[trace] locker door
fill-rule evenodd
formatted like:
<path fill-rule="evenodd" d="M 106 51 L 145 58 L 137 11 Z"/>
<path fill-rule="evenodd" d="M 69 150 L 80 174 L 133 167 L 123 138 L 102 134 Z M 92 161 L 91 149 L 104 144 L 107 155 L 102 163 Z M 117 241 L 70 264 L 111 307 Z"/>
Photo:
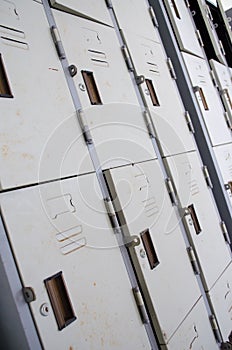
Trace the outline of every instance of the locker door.
<path fill-rule="evenodd" d="M 155 328 L 160 344 L 167 344 L 182 322 L 200 297 L 200 292 L 187 253 L 186 248 L 173 207 L 167 192 L 158 161 L 143 162 L 137 165 L 117 168 L 105 171 L 106 177 L 113 201 L 127 241 L 133 240 L 135 236 L 140 244 L 129 248 L 132 261 L 140 283 L 142 291 L 150 316 Z M 204 322 L 208 323 L 207 317 Z M 196 317 L 195 322 L 199 322 Z"/>
<path fill-rule="evenodd" d="M 0 164 L 1 171 L 0 180 L 2 189 L 25 185 L 53 179 L 87 172 L 93 169 L 77 120 L 68 88 L 64 77 L 63 72 L 52 41 L 43 8 L 40 4 L 33 1 L 23 0 L 14 5 L 6 1 L 1 1 L 0 12 L 0 93 L 1 117 L 1 132 L 0 143 L 1 147 Z"/>
<path fill-rule="evenodd" d="M 217 282 L 209 293 L 209 297 L 213 306 L 214 306 L 215 315 L 218 321 L 222 334 L 223 340 L 228 342 L 228 337 L 232 335 L 232 276 L 232 263 L 229 266 Z"/>
<path fill-rule="evenodd" d="M 216 82 L 218 86 L 219 92 L 221 96 L 223 103 L 225 109 L 228 114 L 228 122 L 231 129 L 232 129 L 232 83 L 230 74 L 228 70 L 228 67 L 223 65 L 216 61 L 212 60 L 210 60 L 210 64 L 216 79 Z"/>
<path fill-rule="evenodd" d="M 146 38 L 150 38 L 156 42 L 160 43 L 161 42 L 158 30 L 154 25 L 152 21 L 152 14 L 151 10 L 148 6 L 148 2 L 145 0 L 140 1 L 134 0 L 114 0 L 110 2 L 112 2 L 114 11 L 120 28 L 124 31 L 138 34 Z M 130 17 L 130 20 L 128 20 L 128 13 Z M 154 18 L 155 22 L 157 20 Z"/>
<path fill-rule="evenodd" d="M 209 60 L 213 58 L 216 59 L 220 62 L 225 64 L 226 62 L 223 50 L 222 49 L 215 29 L 213 24 L 212 15 L 209 8 L 204 0 L 189 0 L 190 8 L 197 28 L 200 32 L 202 37 L 205 49 L 206 54 Z"/>
<path fill-rule="evenodd" d="M 183 53 L 183 57 L 188 71 L 191 82 L 194 89 L 197 101 L 199 104 L 204 120 L 207 129 L 213 146 L 229 142 L 231 142 L 231 132 L 227 125 L 222 105 L 219 97 L 211 79 L 207 65 L 205 61 L 199 58 Z"/>
<path fill-rule="evenodd" d="M 24 286 L 33 288 L 33 296 L 30 306 L 38 331 L 45 349 L 87 349 L 147 349 L 151 349 L 144 326 L 141 321 L 133 295 L 132 290 L 119 247 L 104 207 L 97 181 L 95 174 L 90 174 L 79 177 L 7 193 L 1 195 L 1 208 L 9 238 L 22 281 Z"/>
<path fill-rule="evenodd" d="M 179 155 L 166 159 L 166 161 L 172 175 L 176 190 L 183 208 L 188 210 L 183 216 L 189 235 L 192 244 L 196 251 L 202 272 L 202 277 L 204 281 L 206 290 L 210 290 L 231 261 L 231 255 L 229 247 L 225 240 L 221 230 L 218 214 L 205 180 L 200 162 L 196 153 L 188 153 L 190 154 Z"/>
<path fill-rule="evenodd" d="M 158 43 L 140 36 L 137 36 L 125 31 L 124 35 L 126 39 L 135 68 L 137 77 L 141 75 L 145 77 L 144 82 L 140 85 L 143 97 L 146 104 L 149 108 L 160 145 L 164 156 L 175 154 L 192 150 L 194 149 L 193 137 L 188 128 L 185 117 L 185 112 L 174 79 L 171 77 L 163 47 Z"/>
<path fill-rule="evenodd" d="M 97 1 L 97 5 L 96 6 L 96 1 L 92 0 L 79 1 L 73 0 L 51 0 L 51 6 L 65 12 L 89 19 L 90 20 L 103 23 L 104 24 L 112 27 L 112 23 L 109 12 L 107 8 L 106 3 L 105 1 Z"/>
<path fill-rule="evenodd" d="M 217 161 L 220 168 L 221 174 L 225 185 L 225 189 L 227 192 L 231 202 L 232 204 L 232 145 L 230 144 L 228 145 L 224 145 L 216 147 L 215 148 L 214 150 Z"/>
<path fill-rule="evenodd" d="M 54 10 L 54 14 L 64 47 L 69 61 L 76 65 L 78 72 L 74 79 L 83 109 L 84 114 L 92 134 L 102 167 L 105 168 L 154 158 L 155 155 L 141 111 L 137 101 L 137 97 L 120 48 L 116 34 L 114 29 Z"/>
<path fill-rule="evenodd" d="M 174 335 L 168 344 L 168 346 L 161 346 L 161 350 L 179 350 L 192 349 L 190 350 L 219 349 L 215 339 L 211 328 L 209 322 L 208 324 L 204 321 L 208 316 L 204 308 L 204 303 L 202 297 L 193 309 L 189 316 L 183 322 L 178 330 Z"/>
<path fill-rule="evenodd" d="M 190 14 L 189 9 L 185 1 L 171 0 L 164 0 L 165 5 L 176 37 L 181 51 L 187 52 L 203 58 L 204 56 L 203 52 L 197 37 L 195 26 Z"/>

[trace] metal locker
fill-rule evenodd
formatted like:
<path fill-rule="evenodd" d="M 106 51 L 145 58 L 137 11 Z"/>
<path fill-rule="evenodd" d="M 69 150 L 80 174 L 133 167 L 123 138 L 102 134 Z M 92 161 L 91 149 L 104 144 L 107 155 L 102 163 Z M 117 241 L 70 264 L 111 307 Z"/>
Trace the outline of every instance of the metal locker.
<path fill-rule="evenodd" d="M 227 66 L 225 66 L 218 62 L 213 60 L 210 60 L 210 65 L 212 69 L 213 73 L 215 77 L 216 83 L 218 86 L 218 88 L 225 110 L 227 113 L 226 118 L 227 116 L 227 123 L 230 129 L 232 129 L 232 83 L 230 73 Z"/>
<path fill-rule="evenodd" d="M 89 172 L 93 169 L 82 135 L 81 130 L 77 123 L 77 119 L 70 95 L 60 63 L 55 51 L 42 5 L 33 1 L 25 0 L 14 4 L 2 0 L 0 8 L 0 81 L 1 127 L 0 141 L 1 147 L 0 166 L 1 170 L 0 181 L 0 187 L 3 189 L 26 185 L 72 175 Z"/>
<path fill-rule="evenodd" d="M 194 23 L 191 17 L 189 7 L 186 1 L 182 0 L 183 1 L 173 0 L 164 0 L 165 5 L 177 40 L 180 50 L 186 52 L 190 53 L 203 58 L 204 56 L 202 48 L 202 43 L 199 31 L 196 30 Z"/>
<path fill-rule="evenodd" d="M 151 159 L 156 157 L 147 129 L 141 109 L 138 103 L 137 97 L 119 45 L 117 37 L 114 28 L 107 27 L 72 15 L 53 10 L 54 15 L 64 48 L 69 62 L 76 65 L 77 69 L 77 75 L 73 78 L 78 92 L 84 115 L 90 129 L 100 161 L 101 166 L 105 168 Z"/>
<path fill-rule="evenodd" d="M 189 154 L 178 155 L 165 159 L 174 183 L 176 192 L 179 198 L 181 207 L 183 208 L 183 220 L 187 229 L 192 247 L 195 248 L 205 289 L 209 291 L 226 268 L 231 262 L 231 254 L 229 246 L 224 237 L 219 217 L 205 178 L 204 178 L 202 166 L 196 153 L 187 153 Z"/>
<path fill-rule="evenodd" d="M 207 130 L 213 146 L 226 143 L 231 142 L 231 131 L 227 125 L 226 120 L 220 98 L 217 93 L 216 89 L 211 79 L 208 67 L 206 61 L 188 54 L 184 53 L 182 55 L 184 59 L 185 64 L 187 68 L 188 72 L 196 97 L 198 103 L 202 113 Z"/>
<path fill-rule="evenodd" d="M 40 338 L 45 349 L 107 349 L 111 348 L 120 349 L 151 349 L 144 325 L 142 324 L 119 246 L 107 215 L 95 174 L 88 174 L 79 177 L 50 183 L 1 194 L 1 209 L 7 232 L 24 288 L 25 299 L 29 304 Z"/>
<path fill-rule="evenodd" d="M 186 115 L 174 80 L 171 76 L 168 66 L 168 62 L 161 44 L 157 43 L 150 39 L 135 35 L 125 31 L 124 33 L 137 76 L 143 76 L 144 80 L 140 87 L 145 102 L 149 109 L 161 150 L 163 156 L 167 156 L 192 150 L 195 148 L 192 132 L 189 130 L 186 119 Z"/>
<path fill-rule="evenodd" d="M 227 192 L 231 202 L 232 204 L 232 144 L 228 144 L 226 145 L 222 145 L 217 147 L 216 146 L 214 150 L 217 161 L 220 168 L 221 174 L 225 185 L 225 189 Z"/>
<path fill-rule="evenodd" d="M 113 169 L 105 171 L 105 175 L 109 188 L 114 206 L 120 222 L 136 273 L 139 279 L 141 291 L 160 344 L 168 344 L 174 334 L 200 298 L 200 290 L 191 266 L 176 214 L 169 197 L 157 159 L 140 163 L 140 164 Z M 198 317 L 202 318 L 203 310 L 193 319 L 198 323 Z M 201 320 L 208 325 L 208 317 Z M 207 333 L 203 337 L 211 337 Z"/>
<path fill-rule="evenodd" d="M 206 4 L 205 0 L 188 0 L 193 17 L 194 21 L 195 21 L 196 27 L 200 32 L 205 52 L 208 59 L 215 59 L 222 63 L 226 63 L 225 57 L 225 53 L 223 49 L 222 44 L 219 40 L 213 22 L 212 14 L 211 14 L 209 6 Z"/>
<path fill-rule="evenodd" d="M 112 26 L 112 22 L 106 5 L 106 1 L 102 0 L 97 2 L 93 0 L 84 1 L 68 0 L 50 0 L 51 6 L 65 12 L 78 16 L 97 22 L 110 26 Z"/>
<path fill-rule="evenodd" d="M 204 302 L 202 297 L 195 306 L 187 318 L 183 322 L 178 330 L 174 335 L 168 344 L 168 346 L 161 346 L 161 350 L 185 350 L 189 349 L 193 350 L 197 350 L 219 349 L 215 339 L 211 328 L 209 322 L 208 324 L 204 321 L 208 316 L 204 308 Z"/>
<path fill-rule="evenodd" d="M 148 6 L 147 0 L 138 1 L 136 0 L 110 0 L 113 6 L 114 12 L 117 18 L 119 27 L 124 34 L 124 30 L 147 38 L 151 38 L 154 41 L 159 43 L 161 42 L 158 30 L 158 25 L 155 14 L 151 7 Z M 130 20 L 128 20 L 128 12 L 130 17 Z"/>
<path fill-rule="evenodd" d="M 215 315 L 217 319 L 222 335 L 223 341 L 228 341 L 228 338 L 232 336 L 232 276 L 232 264 L 227 268 L 220 278 L 216 283 L 208 294 L 210 300 L 214 308 Z"/>

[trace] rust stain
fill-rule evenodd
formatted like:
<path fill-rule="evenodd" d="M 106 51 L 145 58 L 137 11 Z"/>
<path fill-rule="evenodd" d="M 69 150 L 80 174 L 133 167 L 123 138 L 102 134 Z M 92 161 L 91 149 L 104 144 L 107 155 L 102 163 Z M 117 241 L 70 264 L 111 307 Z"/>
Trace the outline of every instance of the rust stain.
<path fill-rule="evenodd" d="M 16 115 L 19 116 L 20 116 L 20 112 L 19 108 L 16 112 Z"/>
<path fill-rule="evenodd" d="M 3 145 L 2 148 L 2 153 L 3 157 L 7 157 L 9 152 L 9 147 L 7 145 Z"/>
<path fill-rule="evenodd" d="M 93 285 L 96 286 L 96 282 L 94 282 Z"/>
<path fill-rule="evenodd" d="M 70 345 L 69 350 L 73 350 L 73 347 L 71 346 Z"/>
<path fill-rule="evenodd" d="M 26 159 L 30 160 L 34 158 L 33 156 L 27 153 L 23 153 L 22 156 L 25 160 Z"/>

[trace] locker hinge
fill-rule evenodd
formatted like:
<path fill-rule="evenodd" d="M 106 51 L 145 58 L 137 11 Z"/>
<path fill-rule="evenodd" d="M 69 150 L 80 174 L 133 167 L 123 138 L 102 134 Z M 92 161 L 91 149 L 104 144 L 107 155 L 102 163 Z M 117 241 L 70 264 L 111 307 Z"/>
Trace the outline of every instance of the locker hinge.
<path fill-rule="evenodd" d="M 147 111 L 143 111 L 145 112 L 143 113 L 145 121 L 149 135 L 151 136 L 149 137 L 155 138 L 155 134 L 152 122 L 151 123 L 151 119 L 149 113 Z"/>
<path fill-rule="evenodd" d="M 79 120 L 83 135 L 84 138 L 86 143 L 88 144 L 92 144 L 93 142 L 91 134 L 85 118 L 84 112 L 81 110 L 79 110 L 77 111 L 78 119 Z"/>
<path fill-rule="evenodd" d="M 224 56 L 226 55 L 225 50 L 224 48 L 221 40 L 219 40 L 219 44 L 221 51 Z"/>
<path fill-rule="evenodd" d="M 51 32 L 52 38 L 56 48 L 57 52 L 58 55 L 60 59 L 65 59 L 65 54 L 64 50 L 60 37 L 57 27 L 53 26 L 50 28 Z"/>
<path fill-rule="evenodd" d="M 190 8 L 190 4 L 188 0 L 184 0 L 187 7 Z"/>
<path fill-rule="evenodd" d="M 127 66 L 128 70 L 132 72 L 134 71 L 133 64 L 127 48 L 124 44 L 121 48 L 123 56 Z"/>
<path fill-rule="evenodd" d="M 201 47 L 204 47 L 204 44 L 199 30 L 196 30 L 196 35 L 198 40 Z"/>
<path fill-rule="evenodd" d="M 210 319 L 211 326 L 215 337 L 217 341 L 217 342 L 221 343 L 222 341 L 222 340 L 218 326 L 216 319 L 214 315 L 210 315 L 209 319 Z"/>
<path fill-rule="evenodd" d="M 149 13 L 153 23 L 156 28 L 157 28 L 159 27 L 157 19 L 155 15 L 155 14 L 154 10 L 152 6 L 149 6 Z"/>
<path fill-rule="evenodd" d="M 136 302 L 136 304 L 138 308 L 141 319 L 143 324 L 147 324 L 149 323 L 149 319 L 146 310 L 141 293 L 138 287 L 136 287 L 131 290 L 133 290 L 133 294 Z"/>
<path fill-rule="evenodd" d="M 216 80 L 215 75 L 213 70 L 210 70 L 210 73 L 211 79 L 215 87 L 218 87 L 217 81 Z"/>
<path fill-rule="evenodd" d="M 112 226 L 114 228 L 118 228 L 118 223 L 117 219 L 113 205 L 113 204 L 110 198 L 106 198 L 105 200 L 104 198 L 104 201 L 107 212 L 108 215 Z"/>
<path fill-rule="evenodd" d="M 231 120 L 227 111 L 224 112 L 224 118 L 225 116 L 226 123 L 229 129 L 232 130 L 232 125 Z"/>
<path fill-rule="evenodd" d="M 212 190 L 213 186 L 209 173 L 208 169 L 206 165 L 204 165 L 202 169 L 203 169 L 203 172 L 207 186 L 211 188 Z"/>
<path fill-rule="evenodd" d="M 133 248 L 139 245 L 140 245 L 140 240 L 139 236 L 134 235 L 132 236 L 124 236 L 123 241 L 124 241 L 124 245 L 128 248 Z"/>
<path fill-rule="evenodd" d="M 185 111 L 185 117 L 188 128 L 190 132 L 195 133 L 194 127 L 192 123 L 192 121 L 190 115 L 188 111 Z"/>
<path fill-rule="evenodd" d="M 195 253 L 192 247 L 191 246 L 187 248 L 187 250 L 191 264 L 195 274 L 198 275 L 200 275 L 200 271 L 197 260 L 195 254 Z"/>
<path fill-rule="evenodd" d="M 206 10 L 206 14 L 211 21 L 212 22 L 213 22 L 213 18 L 212 14 L 208 5 L 205 6 Z"/>
<path fill-rule="evenodd" d="M 106 4 L 107 7 L 111 9 L 113 8 L 113 4 L 112 4 L 111 0 L 105 0 Z"/>
<path fill-rule="evenodd" d="M 229 244 L 231 244 L 230 236 L 229 235 L 226 225 L 224 221 L 220 221 L 222 222 L 220 224 L 221 228 L 225 241 Z"/>
<path fill-rule="evenodd" d="M 176 205 L 176 198 L 173 185 L 172 182 L 173 181 L 169 178 L 166 179 L 166 184 L 170 198 L 171 201 L 173 205 Z"/>
<path fill-rule="evenodd" d="M 176 80 L 177 78 L 174 68 L 172 63 L 171 58 L 167 58 L 167 64 L 172 78 Z"/>

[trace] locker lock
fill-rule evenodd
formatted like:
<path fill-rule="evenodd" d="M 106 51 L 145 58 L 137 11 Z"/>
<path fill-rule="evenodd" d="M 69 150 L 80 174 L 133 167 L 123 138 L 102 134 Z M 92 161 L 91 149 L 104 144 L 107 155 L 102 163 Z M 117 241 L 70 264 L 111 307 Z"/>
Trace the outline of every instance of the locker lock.
<path fill-rule="evenodd" d="M 135 79 L 137 85 L 139 85 L 143 83 L 144 83 L 145 79 L 146 78 L 142 75 L 138 76 L 136 76 Z"/>
<path fill-rule="evenodd" d="M 68 69 L 71 77 L 74 77 L 77 73 L 77 67 L 73 64 L 69 66 Z"/>
<path fill-rule="evenodd" d="M 43 303 L 40 308 L 40 312 L 42 316 L 48 316 L 49 312 L 49 307 L 47 303 Z"/>
<path fill-rule="evenodd" d="M 36 300 L 36 296 L 32 287 L 24 287 L 22 290 L 24 298 L 26 303 L 29 303 Z"/>

